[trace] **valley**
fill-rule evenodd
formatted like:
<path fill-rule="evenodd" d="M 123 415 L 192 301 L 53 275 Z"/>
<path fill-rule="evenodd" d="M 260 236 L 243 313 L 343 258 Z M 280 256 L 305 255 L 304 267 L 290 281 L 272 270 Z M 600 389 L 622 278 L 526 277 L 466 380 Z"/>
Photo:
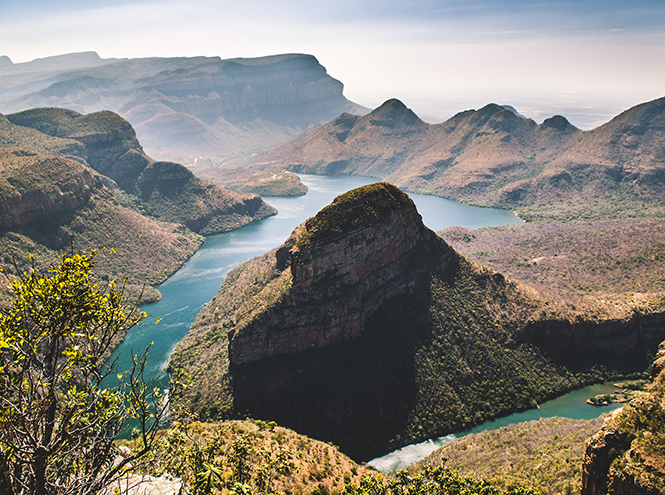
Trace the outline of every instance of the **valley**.
<path fill-rule="evenodd" d="M 252 59 L 187 58 L 106 59 L 87 53 L 0 66 L 0 158 L 0 261 L 9 279 L 32 267 L 42 273 L 66 252 L 101 248 L 98 280 L 126 279 L 126 295 L 153 304 L 144 306 L 154 324 L 135 327 L 115 350 L 121 367 L 131 366 L 131 353 L 153 342 L 147 377 L 183 370 L 196 384 L 169 396 L 174 411 L 187 411 L 166 435 L 189 441 L 188 448 L 216 444 L 209 462 L 227 463 L 218 453 L 252 452 L 257 470 L 244 473 L 256 485 L 266 486 L 264 467 L 296 474 L 288 456 L 302 456 L 301 447 L 334 460 L 337 471 L 304 459 L 298 491 L 326 493 L 362 483 L 367 471 L 354 465 L 411 443 L 464 430 L 484 421 L 528 409 L 571 390 L 617 377 L 644 377 L 659 343 L 665 338 L 665 200 L 665 98 L 632 107 L 597 129 L 583 132 L 558 115 L 539 124 L 495 103 L 459 113 L 442 124 L 429 125 L 395 98 L 370 112 L 343 97 L 340 83 L 312 56 L 292 54 Z M 662 455 L 649 441 L 662 442 L 662 356 L 658 355 L 647 391 L 611 417 L 587 445 L 581 489 L 595 495 L 611 486 L 661 489 Z M 413 479 L 459 479 L 436 457 L 429 466 L 414 467 Z M 599 423 L 554 426 L 555 431 L 574 430 L 575 456 L 580 452 L 579 436 L 601 428 Z M 179 455 L 162 448 L 154 463 L 175 470 Z M 513 491 L 511 465 L 496 486 Z M 282 427 L 338 446 L 341 452 L 292 433 Z M 248 437 L 272 445 L 245 451 Z M 241 464 L 230 464 L 227 476 L 241 476 Z M 184 469 L 183 476 L 195 479 L 201 466 Z M 12 296 L 3 285 L 0 300 L 4 305 Z M 277 437 L 289 446 L 272 453 Z M 528 486 L 545 492 L 543 479 Z M 532 426 L 542 434 L 549 425 Z"/>
<path fill-rule="evenodd" d="M 9 274 L 28 269 L 33 264 L 28 254 L 34 254 L 38 268 L 43 269 L 59 259 L 61 251 L 102 248 L 115 249 L 115 255 L 103 256 L 100 264 L 101 276 L 127 280 L 128 293 L 134 297 L 143 294 L 144 303 L 158 299 L 160 294 L 154 287 L 162 282 L 187 260 L 202 244 L 204 235 L 232 230 L 254 221 L 277 213 L 257 195 L 229 191 L 196 177 L 185 166 L 169 162 L 157 162 L 145 154 L 130 124 L 115 113 L 105 111 L 84 115 L 65 109 L 47 108 L 0 116 L 0 152 L 2 224 L 0 234 L 3 261 Z M 4 285 L 0 293 L 3 299 L 9 296 Z"/>

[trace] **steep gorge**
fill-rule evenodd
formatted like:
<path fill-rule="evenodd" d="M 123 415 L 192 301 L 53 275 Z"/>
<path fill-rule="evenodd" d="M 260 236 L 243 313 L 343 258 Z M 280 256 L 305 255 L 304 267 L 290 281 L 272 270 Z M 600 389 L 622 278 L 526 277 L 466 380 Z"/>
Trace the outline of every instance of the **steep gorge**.
<path fill-rule="evenodd" d="M 651 340 L 641 340 L 630 359 L 616 360 L 616 354 L 606 353 L 608 341 L 596 340 L 596 323 L 555 318 L 559 310 L 534 291 L 462 257 L 422 224 L 414 205 L 404 193 L 390 184 L 379 183 L 348 192 L 296 229 L 284 245 L 231 271 L 216 297 L 202 310 L 187 336 L 178 345 L 169 365 L 192 374 L 197 386 L 172 400 L 196 412 L 201 419 L 215 419 L 247 414 L 260 419 L 273 420 L 308 435 L 332 442 L 356 459 L 366 459 L 416 440 L 445 434 L 515 410 L 531 407 L 536 403 L 601 377 L 596 366 L 634 371 L 642 369 Z M 539 322 L 556 321 L 551 331 L 563 335 L 575 331 L 579 340 L 589 343 L 584 350 L 598 359 L 577 361 L 573 367 L 551 343 L 537 340 L 538 335 L 524 331 Z M 625 350 L 634 344 L 629 338 L 614 341 Z M 659 325 L 650 336 L 662 340 L 665 329 Z"/>

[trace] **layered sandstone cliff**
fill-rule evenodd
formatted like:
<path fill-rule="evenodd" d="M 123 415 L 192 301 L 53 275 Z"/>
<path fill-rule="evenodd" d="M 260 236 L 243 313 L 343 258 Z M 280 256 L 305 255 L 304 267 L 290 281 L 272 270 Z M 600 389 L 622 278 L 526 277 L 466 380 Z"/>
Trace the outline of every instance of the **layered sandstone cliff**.
<path fill-rule="evenodd" d="M 53 215 L 72 212 L 86 204 L 95 190 L 102 187 L 102 180 L 86 167 L 74 161 L 63 158 L 43 156 L 23 149 L 0 148 L 0 155 L 0 218 L 0 229 L 9 229 L 24 226 L 39 220 L 44 220 Z"/>
<path fill-rule="evenodd" d="M 429 257 L 440 264 L 446 247 L 434 233 L 425 227 L 413 203 L 406 194 L 391 184 L 379 183 L 356 190 L 339 197 L 330 205 L 300 227 L 276 253 L 277 262 L 283 266 L 291 265 L 278 280 L 282 287 L 271 311 L 267 314 L 254 311 L 240 316 L 229 349 L 231 363 L 235 365 L 259 360 L 272 355 L 297 353 L 316 347 L 323 347 L 359 336 L 367 319 L 387 300 L 399 294 L 406 294 L 413 288 L 418 273 L 427 269 L 428 264 L 421 262 Z"/>
<path fill-rule="evenodd" d="M 524 332 L 534 322 L 547 319 L 548 302 L 526 287 L 464 258 L 424 226 L 410 199 L 392 184 L 378 183 L 348 192 L 296 229 L 283 245 L 232 270 L 213 300 L 203 308 L 187 335 L 179 342 L 168 366 L 191 374 L 197 386 L 171 399 L 204 420 L 244 414 L 282 424 L 335 444 L 357 459 L 368 459 L 414 441 L 444 435 L 534 404 L 589 382 L 596 363 L 616 370 L 620 364 L 643 370 L 642 341 L 631 354 L 638 365 L 606 351 L 589 356 L 588 348 L 606 349 L 606 344 L 621 344 L 623 354 L 632 342 L 615 333 L 594 332 L 581 325 L 571 328 L 571 322 L 556 322 L 540 347 L 537 333 Z M 561 337 L 573 332 L 578 343 L 588 341 L 585 358 L 572 363 L 555 344 L 558 325 Z M 602 341 L 594 348 L 593 339 Z"/>

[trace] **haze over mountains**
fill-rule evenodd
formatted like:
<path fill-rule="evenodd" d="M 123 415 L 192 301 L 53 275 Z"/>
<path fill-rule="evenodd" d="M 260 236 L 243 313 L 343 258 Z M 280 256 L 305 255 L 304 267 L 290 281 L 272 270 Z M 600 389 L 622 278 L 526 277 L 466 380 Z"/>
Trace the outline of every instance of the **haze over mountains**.
<path fill-rule="evenodd" d="M 135 127 L 139 140 L 151 156 L 194 165 L 202 155 L 216 163 L 234 155 L 267 148 L 286 141 L 312 126 L 328 122 L 343 112 L 362 113 L 367 110 L 347 100 L 342 94 L 343 84 L 331 77 L 312 55 L 288 54 L 249 59 L 222 60 L 218 57 L 119 59 L 101 59 L 94 51 L 46 58 L 14 65 L 6 56 L 0 67 L 0 113 L 11 113 L 38 107 L 63 107 L 82 113 L 110 110 L 118 113 Z"/>
<path fill-rule="evenodd" d="M 664 258 L 665 98 L 638 105 L 593 131 L 580 131 L 559 115 L 537 124 L 508 106 L 491 105 L 460 113 L 442 124 L 428 125 L 398 100 L 390 100 L 369 114 L 343 97 L 341 83 L 331 78 L 313 56 L 283 55 L 253 59 L 190 58 L 105 60 L 90 52 L 15 64 L 0 56 L 0 131 L 0 245 L 3 265 L 28 266 L 30 252 L 47 262 L 55 261 L 74 233 L 78 247 L 119 246 L 119 256 L 101 262 L 102 277 L 132 277 L 133 288 L 162 281 L 199 247 L 203 234 L 226 231 L 275 212 L 257 196 L 230 193 L 204 181 L 176 162 L 152 160 L 138 141 L 131 122 L 158 157 L 181 159 L 199 172 L 211 164 L 232 160 L 248 168 L 234 170 L 235 177 L 282 170 L 381 177 L 410 189 L 513 210 L 534 223 L 473 233 L 457 227 L 438 236 L 424 226 L 410 199 L 392 184 L 375 184 L 347 193 L 296 229 L 282 246 L 235 269 L 178 346 L 170 365 L 192 373 L 196 384 L 174 399 L 205 420 L 247 414 L 284 424 L 341 445 L 347 452 L 364 459 L 411 441 L 457 430 L 619 372 L 640 372 L 665 331 L 662 262 Z M 291 142 L 253 157 L 248 156 L 306 131 Z M 291 194 L 303 193 L 296 182 Z"/>

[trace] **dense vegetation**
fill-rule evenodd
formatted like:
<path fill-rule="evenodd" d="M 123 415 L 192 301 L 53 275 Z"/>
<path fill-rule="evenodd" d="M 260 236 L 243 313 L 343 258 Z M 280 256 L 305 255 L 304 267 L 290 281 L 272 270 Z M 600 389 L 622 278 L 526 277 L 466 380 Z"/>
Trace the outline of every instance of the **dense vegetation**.
<path fill-rule="evenodd" d="M 44 277 L 34 270 L 20 275 L 10 284 L 14 297 L 12 304 L 0 311 L 0 491 L 7 495 L 56 493 L 61 494 L 97 493 L 129 466 L 137 467 L 151 448 L 168 407 L 159 392 L 143 381 L 147 351 L 136 350 L 132 368 L 118 371 L 114 364 L 105 365 L 109 350 L 127 331 L 145 317 L 136 304 L 126 302 L 122 287 L 116 287 L 115 283 L 97 284 L 92 276 L 96 256 L 94 252 L 64 256 Z M 114 458 L 119 449 L 114 443 L 128 417 L 135 420 L 142 447 L 117 463 Z M 117 373 L 121 383 L 113 388 L 104 385 L 105 378 Z"/>
<path fill-rule="evenodd" d="M 344 235 L 355 230 L 369 226 L 383 218 L 388 218 L 396 208 L 400 208 L 407 204 L 412 205 L 412 200 L 400 190 L 388 183 L 376 183 L 357 188 L 335 197 L 332 203 L 321 210 L 313 217 L 307 220 L 304 225 L 304 230 L 299 235 L 295 246 L 302 246 L 306 241 L 318 242 Z M 389 197 L 390 202 L 376 196 L 377 191 L 385 192 Z"/>
<path fill-rule="evenodd" d="M 206 235 L 230 231 L 257 220 L 276 214 L 276 210 L 262 201 L 258 196 L 229 191 L 196 177 L 182 165 L 169 162 L 155 162 L 146 167 L 138 179 L 134 190 L 130 197 L 130 203 L 145 214 L 163 221 L 181 224 L 198 233 Z"/>
<path fill-rule="evenodd" d="M 236 420 L 213 423 L 177 423 L 165 432 L 150 455 L 151 464 L 142 470 L 135 470 L 130 477 L 142 472 L 154 475 L 175 474 L 184 481 L 190 492 L 196 494 L 220 493 L 251 494 L 270 493 L 292 495 L 378 495 L 447 493 L 451 495 L 535 495 L 540 492 L 527 488 L 518 481 L 506 486 L 492 483 L 480 477 L 461 474 L 444 461 L 438 461 L 408 472 L 404 471 L 391 475 L 385 475 L 358 465 L 344 455 L 334 446 L 308 438 L 270 422 L 251 420 Z M 141 441 L 124 442 L 133 449 L 140 448 Z"/>

